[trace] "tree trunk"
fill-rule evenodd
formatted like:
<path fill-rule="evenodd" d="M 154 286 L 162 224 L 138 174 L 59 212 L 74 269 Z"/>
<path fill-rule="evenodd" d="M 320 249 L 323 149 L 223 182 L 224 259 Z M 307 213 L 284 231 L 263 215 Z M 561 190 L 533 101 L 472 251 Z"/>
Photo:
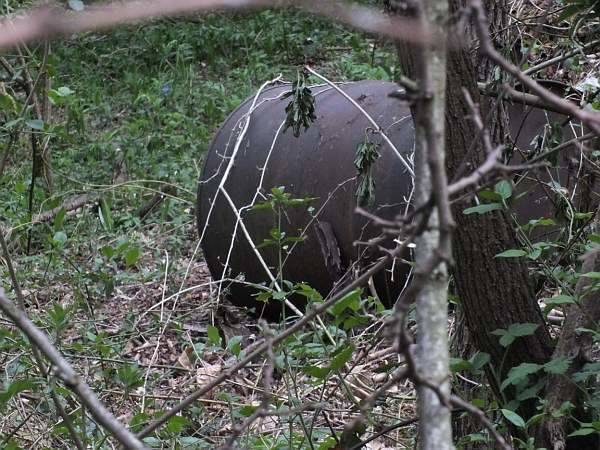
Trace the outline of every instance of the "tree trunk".
<path fill-rule="evenodd" d="M 442 200 L 447 182 L 444 169 L 445 149 L 444 127 L 446 78 L 446 49 L 442 46 L 423 46 L 418 54 L 419 94 L 413 106 L 413 115 L 415 119 L 415 205 L 419 206 L 427 203 L 435 192 L 434 186 L 443 189 L 438 194 L 435 209 L 430 216 L 427 227 L 416 240 L 415 261 L 415 271 L 422 271 L 437 251 L 451 256 L 449 222 L 451 220 L 447 197 Z M 416 299 L 418 332 L 417 341 L 417 360 L 419 373 L 435 385 L 446 395 L 450 394 L 447 322 L 447 292 L 448 276 L 446 263 L 442 262 L 431 274 Z M 441 402 L 437 394 L 426 386 L 417 384 L 419 418 L 419 445 L 422 450 L 453 450 L 450 409 Z M 417 19 L 423 28 L 443 34 L 448 13 L 447 0 L 424 0 Z"/>
<path fill-rule="evenodd" d="M 514 231 L 506 213 L 500 210 L 481 215 L 465 215 L 461 212 L 470 205 L 468 200 L 454 203 L 453 214 L 457 225 L 453 238 L 453 248 L 454 258 L 458 265 L 454 273 L 457 288 L 466 316 L 468 326 L 477 348 L 490 354 L 496 371 L 502 380 L 510 368 L 524 362 L 545 362 L 551 354 L 550 338 L 529 283 L 527 266 L 517 258 L 494 258 L 497 253 L 519 246 Z M 492 103 L 480 97 L 477 87 L 477 72 L 471 50 L 464 48 L 448 52 L 446 106 L 446 157 L 448 173 L 450 180 L 459 173 L 464 163 L 469 171 L 481 164 L 486 156 L 476 128 L 467 117 L 472 114 L 465 101 L 463 89 L 467 91 L 475 103 L 481 103 L 483 118 L 489 111 L 492 117 L 500 112 Z M 511 323 L 539 323 L 535 334 L 517 339 L 507 351 L 500 345 L 497 337 L 491 334 L 494 330 L 507 328 Z M 417 75 L 415 54 L 420 49 L 404 44 L 399 44 L 398 52 L 402 70 L 411 78 Z M 492 131 L 492 137 L 497 141 L 505 135 L 501 120 L 495 120 L 496 125 Z M 463 6 L 459 0 L 451 0 L 451 10 L 456 12 Z M 498 380 L 488 377 L 497 394 L 499 393 Z M 493 12 L 497 14 L 504 11 L 502 6 L 495 2 Z M 465 36 L 473 33 L 469 28 L 464 31 Z M 498 19 L 492 18 L 491 23 L 497 23 Z"/>
<path fill-rule="evenodd" d="M 567 435 L 571 432 L 568 413 L 556 418 L 551 414 L 558 411 L 566 401 L 573 403 L 579 420 L 584 420 L 583 416 L 580 388 L 570 378 L 573 374 L 581 369 L 585 363 L 592 361 L 591 354 L 593 341 L 591 333 L 582 333 L 578 330 L 582 328 L 593 329 L 600 320 L 600 292 L 596 289 L 592 289 L 595 280 L 591 278 L 580 277 L 576 287 L 577 304 L 570 305 L 566 312 L 566 318 L 562 327 L 560 339 L 553 355 L 553 359 L 570 358 L 570 366 L 566 373 L 550 375 L 547 381 L 545 410 L 549 415 L 541 424 L 537 431 L 536 445 L 545 447 L 550 450 L 579 449 L 597 449 L 599 444 L 597 435 L 568 439 Z M 600 271 L 600 249 L 594 249 L 584 255 L 581 274 Z"/>

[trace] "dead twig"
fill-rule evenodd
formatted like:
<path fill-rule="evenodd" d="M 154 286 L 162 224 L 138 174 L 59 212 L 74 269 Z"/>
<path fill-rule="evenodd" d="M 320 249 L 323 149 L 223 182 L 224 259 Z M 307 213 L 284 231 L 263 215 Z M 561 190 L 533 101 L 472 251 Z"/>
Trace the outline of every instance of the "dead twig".
<path fill-rule="evenodd" d="M 29 339 L 33 346 L 35 346 L 55 365 L 53 370 L 56 376 L 62 380 L 68 388 L 77 394 L 79 398 L 99 424 L 106 428 L 126 449 L 139 450 L 147 450 L 146 446 L 117 420 L 96 396 L 92 390 L 81 378 L 53 345 L 45 334 L 32 323 L 30 319 L 5 296 L 4 290 L 0 286 L 0 308 Z"/>
<path fill-rule="evenodd" d="M 132 0 L 127 2 L 117 1 L 93 7 L 89 5 L 84 12 L 76 13 L 59 8 L 42 8 L 36 9 L 21 17 L 7 18 L 0 22 L 0 48 L 11 47 L 19 43 L 60 35 L 67 36 L 78 32 L 102 29 L 129 22 L 217 9 L 224 10 L 235 10 L 293 6 L 330 18 L 367 32 L 375 32 L 381 35 L 412 42 L 436 42 L 435 37 L 430 36 L 411 20 L 397 17 L 391 17 L 373 8 L 355 5 L 343 1 L 325 2 L 318 0 L 304 0 L 300 1 L 284 0 L 148 0 L 143 2 Z"/>

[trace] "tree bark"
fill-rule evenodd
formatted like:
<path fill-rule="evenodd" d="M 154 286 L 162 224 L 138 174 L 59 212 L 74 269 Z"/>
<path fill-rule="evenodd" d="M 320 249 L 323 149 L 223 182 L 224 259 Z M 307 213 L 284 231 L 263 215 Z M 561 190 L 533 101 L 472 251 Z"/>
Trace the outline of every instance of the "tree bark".
<path fill-rule="evenodd" d="M 451 217 L 447 193 L 447 180 L 444 168 L 445 150 L 445 129 L 446 51 L 445 46 L 423 46 L 417 56 L 419 89 L 412 109 L 415 120 L 415 203 L 417 207 L 427 203 L 432 197 L 436 199 L 435 209 L 430 216 L 426 230 L 416 239 L 415 271 L 423 271 L 437 251 L 449 258 L 451 253 L 450 238 Z M 450 394 L 449 360 L 447 326 L 447 295 L 448 273 L 445 261 L 441 262 L 431 274 L 416 299 L 418 332 L 416 353 L 419 373 L 441 389 L 446 396 Z M 419 445 L 422 450 L 450 450 L 454 448 L 452 441 L 451 413 L 449 408 L 441 402 L 437 393 L 422 385 L 417 385 L 419 418 Z M 417 19 L 423 28 L 443 34 L 448 13 L 447 0 L 423 0 Z"/>
<path fill-rule="evenodd" d="M 574 404 L 577 410 L 582 414 L 580 388 L 572 381 L 571 376 L 582 368 L 585 363 L 592 361 L 591 354 L 593 341 L 591 333 L 583 333 L 577 330 L 582 328 L 593 329 L 600 320 L 600 291 L 591 288 L 596 280 L 582 276 L 578 281 L 576 288 L 576 295 L 578 303 L 570 305 L 566 312 L 566 316 L 558 343 L 553 355 L 552 359 L 570 358 L 570 366 L 566 373 L 562 374 L 550 375 L 547 379 L 545 412 L 549 415 L 541 424 L 537 431 L 536 444 L 550 450 L 579 449 L 597 449 L 599 444 L 597 436 L 586 436 L 579 438 L 567 438 L 568 433 L 572 431 L 567 414 L 557 417 L 552 416 L 553 412 L 559 410 L 563 403 L 568 401 Z M 584 255 L 581 273 L 596 272 L 600 270 L 600 249 L 595 249 Z M 580 413 L 578 419 L 583 420 Z"/>
<path fill-rule="evenodd" d="M 471 204 L 466 200 L 453 204 L 453 214 L 457 225 L 453 238 L 453 248 L 454 260 L 460 265 L 453 271 L 457 289 L 466 315 L 468 326 L 477 348 L 491 355 L 492 362 L 501 380 L 510 368 L 525 362 L 545 362 L 551 354 L 550 338 L 529 282 L 527 266 L 517 258 L 494 258 L 497 253 L 519 246 L 515 234 L 506 212 L 496 211 L 481 215 L 464 215 L 462 211 Z M 484 148 L 477 130 L 468 118 L 471 113 L 465 100 L 463 89 L 469 93 L 474 102 L 481 104 L 483 117 L 497 117 L 502 112 L 485 99 L 480 98 L 477 88 L 477 72 L 474 54 L 470 48 L 449 50 L 447 59 L 446 125 L 447 167 L 449 178 L 453 178 L 465 168 L 469 171 L 481 164 L 485 157 Z M 501 328 L 506 329 L 511 323 L 536 323 L 540 325 L 534 335 L 518 338 L 506 352 L 492 332 Z M 414 78 L 418 75 L 415 56 L 419 49 L 414 46 L 400 43 L 398 49 L 401 68 L 409 77 Z M 493 120 L 492 138 L 498 142 L 506 135 L 501 120 Z M 450 0 L 451 13 L 457 13 L 463 5 L 460 0 Z M 494 2 L 493 13 L 498 14 L 504 11 L 507 2 Z M 498 381 L 494 377 L 487 377 L 498 395 Z M 467 25 L 463 35 L 473 35 L 471 28 Z M 497 23 L 500 19 L 492 18 L 491 23 Z"/>

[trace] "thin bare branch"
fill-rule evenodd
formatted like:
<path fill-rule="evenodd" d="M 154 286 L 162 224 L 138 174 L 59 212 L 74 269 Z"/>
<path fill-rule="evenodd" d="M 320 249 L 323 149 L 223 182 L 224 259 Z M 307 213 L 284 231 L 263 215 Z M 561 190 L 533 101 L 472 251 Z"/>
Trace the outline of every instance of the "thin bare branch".
<path fill-rule="evenodd" d="M 551 106 L 562 109 L 569 115 L 578 119 L 585 123 L 597 136 L 600 136 L 600 113 L 588 111 L 581 109 L 577 106 L 546 89 L 530 77 L 526 75 L 516 66 L 504 58 L 494 47 L 489 35 L 486 15 L 481 0 L 471 0 L 470 3 L 473 13 L 473 17 L 476 29 L 481 45 L 480 49 L 488 58 L 496 64 L 504 71 L 516 78 L 523 86 L 539 97 L 546 103 Z"/>
<path fill-rule="evenodd" d="M 85 11 L 77 13 L 59 8 L 42 8 L 34 10 L 23 16 L 3 20 L 0 24 L 0 48 L 11 47 L 19 43 L 60 35 L 64 36 L 80 32 L 107 28 L 124 23 L 218 9 L 223 10 L 234 10 L 294 6 L 322 16 L 330 18 L 367 32 L 375 32 L 382 35 L 411 42 L 435 42 L 434 38 L 427 35 L 413 21 L 402 18 L 393 18 L 374 9 L 341 1 L 304 0 L 300 1 L 286 0 L 150 0 L 144 1 L 132 0 L 127 2 L 117 1 L 93 7 L 89 6 Z"/>
<path fill-rule="evenodd" d="M 44 333 L 34 325 L 24 312 L 18 309 L 5 295 L 4 291 L 0 286 L 0 308 L 44 355 L 52 362 L 56 376 L 62 380 L 68 388 L 77 394 L 80 400 L 90 412 L 99 424 L 108 430 L 126 449 L 137 450 L 147 450 L 146 446 L 117 420 L 96 396 L 92 390 L 79 376 L 68 362 L 52 344 Z"/>

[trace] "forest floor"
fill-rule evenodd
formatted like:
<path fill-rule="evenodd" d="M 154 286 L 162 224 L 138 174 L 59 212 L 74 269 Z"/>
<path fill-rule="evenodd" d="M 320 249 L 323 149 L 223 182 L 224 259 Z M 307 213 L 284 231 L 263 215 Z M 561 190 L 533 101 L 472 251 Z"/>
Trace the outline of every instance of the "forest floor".
<path fill-rule="evenodd" d="M 32 181 L 31 158 L 16 155 L 1 180 L 0 217 L 11 238 L 11 248 L 30 314 L 53 338 L 55 343 L 120 419 L 136 431 L 238 360 L 244 349 L 261 335 L 255 318 L 217 297 L 207 267 L 196 247 L 197 234 L 194 216 L 195 193 L 204 154 L 217 127 L 233 109 L 262 83 L 280 74 L 293 80 L 298 66 L 309 60 L 332 80 L 392 79 L 397 69 L 392 45 L 296 12 L 265 12 L 233 17 L 218 15 L 124 27 L 110 33 L 91 33 L 53 44 L 50 61 L 55 102 L 51 122 L 43 132 L 52 146 L 55 187 L 49 196 L 41 179 Z M 332 329 L 355 347 L 348 371 L 318 378 L 314 369 L 323 369 L 342 349 L 326 344 L 318 333 L 306 332 L 290 341 L 273 376 L 273 403 L 281 410 L 299 408 L 294 414 L 275 415 L 255 423 L 238 442 L 245 449 L 326 449 L 334 445 L 357 410 L 357 403 L 379 388 L 399 362 L 381 333 L 386 313 L 381 313 L 367 326 L 342 332 L 332 324 Z M 262 401 L 265 362 L 257 361 L 231 377 L 167 424 L 149 444 L 158 448 L 167 441 L 170 448 L 216 448 Z M 0 420 L 0 441 L 11 432 L 23 448 L 70 448 L 66 428 L 48 412 L 26 344 L 5 319 L 0 319 L 0 362 L 6 387 L 14 380 L 36 380 L 32 395 L 9 397 L 12 406 Z M 391 388 L 385 400 L 375 406 L 362 439 L 392 426 L 385 438 L 375 438 L 365 449 L 413 448 L 416 437 L 415 394 L 409 382 Z M 574 57 L 570 64 L 540 72 L 540 76 L 578 84 L 589 78 L 599 61 Z M 520 31 L 530 65 L 561 50 L 564 41 L 549 39 L 542 43 L 525 28 Z M 48 221 L 30 226 L 32 215 L 52 209 L 79 194 L 91 195 L 91 201 L 72 211 L 55 215 Z M 175 188 L 151 213 L 139 217 L 139 210 L 166 186 Z M 102 442 L 102 433 L 90 419 L 77 418 L 77 426 L 90 431 L 90 444 Z M 40 62 L 40 48 L 33 48 L 27 60 L 34 73 Z M 481 405 L 490 405 L 490 397 L 473 381 Z M 19 146 L 24 155 L 29 151 L 27 135 Z M 80 411 L 69 397 L 74 417 Z M 32 404 L 40 407 L 27 417 Z"/>
<path fill-rule="evenodd" d="M 215 130 L 232 110 L 265 81 L 280 74 L 294 80 L 297 67 L 308 61 L 334 81 L 393 78 L 395 55 L 390 45 L 296 12 L 266 12 L 232 17 L 217 15 L 177 22 L 170 20 L 121 28 L 111 33 L 88 34 L 53 44 L 48 64 L 52 68 L 53 111 L 43 135 L 48 136 L 53 156 L 54 192 L 48 196 L 42 177 L 31 183 L 31 160 L 11 160 L 0 194 L 1 211 L 30 316 L 41 323 L 62 352 L 119 418 L 136 430 L 236 362 L 244 348 L 260 336 L 256 319 L 217 296 L 197 243 L 194 215 L 195 192 L 204 153 Z M 303 371 L 326 363 L 337 350 L 312 333 L 302 334 L 289 348 L 273 378 L 273 396 L 279 409 L 301 407 L 298 413 L 264 418 L 241 437 L 243 448 L 330 448 L 360 401 L 380 385 L 398 359 L 376 335 L 382 327 L 382 318 L 351 336 L 357 357 L 350 373 L 316 379 Z M 169 421 L 151 445 L 169 441 L 171 448 L 216 448 L 262 400 L 264 361 L 256 361 L 204 396 L 191 409 Z M 14 397 L 16 407 L 0 420 L 0 439 L 16 429 L 13 440 L 28 448 L 69 448 L 67 430 L 41 413 L 25 418 L 29 403 L 38 397 Z M 373 409 L 375 432 L 397 420 L 414 418 L 414 395 L 409 383 L 390 392 L 389 401 Z M 31 360 L 22 357 L 27 343 L 12 336 L 0 355 L 7 381 L 33 377 Z M 401 448 L 414 440 L 414 421 L 410 420 L 385 438 L 373 439 L 368 448 Z M 170 194 L 148 213 L 140 216 L 140 210 L 165 186 Z M 55 208 L 56 213 L 26 231 L 31 218 Z M 86 195 L 84 205 L 65 212 L 58 209 Z M 91 420 L 79 420 L 78 425 L 101 437 Z M 35 74 L 39 48 L 31 48 L 30 70 Z M 2 318 L 0 326 L 11 328 Z"/>

